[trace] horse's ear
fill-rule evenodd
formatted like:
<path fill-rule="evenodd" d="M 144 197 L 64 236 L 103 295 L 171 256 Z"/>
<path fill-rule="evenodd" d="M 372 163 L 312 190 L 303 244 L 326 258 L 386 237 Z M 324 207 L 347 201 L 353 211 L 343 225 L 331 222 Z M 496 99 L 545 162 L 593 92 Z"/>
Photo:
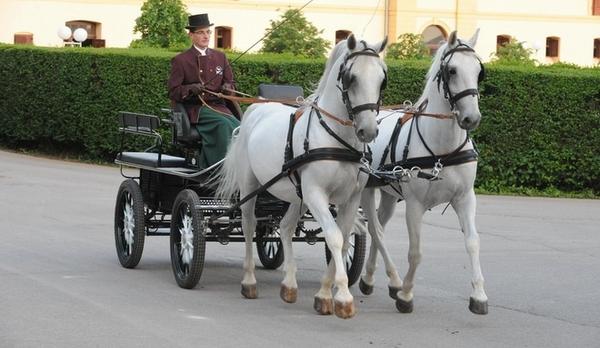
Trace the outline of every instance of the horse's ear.
<path fill-rule="evenodd" d="M 480 30 L 480 28 L 477 28 L 476 32 L 473 35 L 469 40 L 468 42 L 470 47 L 473 48 L 474 48 L 477 42 L 478 37 Z"/>
<path fill-rule="evenodd" d="M 347 39 L 347 43 L 349 50 L 354 50 L 356 46 L 356 40 L 353 34 L 351 34 Z"/>
<path fill-rule="evenodd" d="M 387 34 L 379 46 L 378 52 L 382 52 L 385 48 L 388 42 L 388 37 Z"/>
<path fill-rule="evenodd" d="M 448 46 L 452 46 L 456 45 L 457 41 L 457 32 L 455 29 L 450 35 L 448 39 Z"/>

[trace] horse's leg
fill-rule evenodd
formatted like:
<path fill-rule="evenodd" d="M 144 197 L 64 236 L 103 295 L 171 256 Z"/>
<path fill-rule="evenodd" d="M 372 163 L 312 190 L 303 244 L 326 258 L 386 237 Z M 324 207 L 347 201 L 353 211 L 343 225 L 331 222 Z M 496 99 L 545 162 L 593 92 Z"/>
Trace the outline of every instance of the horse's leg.
<path fill-rule="evenodd" d="M 363 293 L 368 295 L 372 293 L 374 281 L 374 273 L 376 269 L 377 251 L 381 252 L 389 279 L 388 289 L 390 297 L 397 300 L 397 292 L 401 290 L 402 286 L 402 281 L 399 276 L 396 268 L 383 241 L 383 236 L 385 226 L 392 216 L 395 209 L 397 198 L 381 190 L 381 200 L 378 210 L 375 206 L 375 189 L 365 189 L 362 194 L 361 205 L 367 216 L 368 222 L 368 230 L 372 240 L 366 266 L 366 271 L 359 284 L 359 288 Z"/>
<path fill-rule="evenodd" d="M 482 274 L 479 257 L 480 245 L 480 239 L 475 225 L 476 203 L 476 198 L 472 188 L 468 193 L 452 201 L 451 203 L 458 216 L 461 227 L 464 234 L 465 246 L 470 258 L 473 273 L 472 278 L 472 284 L 473 290 L 470 296 L 470 302 L 469 307 L 470 311 L 476 314 L 488 314 L 488 299 L 484 289 L 484 278 Z"/>
<path fill-rule="evenodd" d="M 408 259 L 409 267 L 404 279 L 402 290 L 398 292 L 398 298 L 396 301 L 396 306 L 399 311 L 403 313 L 410 313 L 413 309 L 413 294 L 412 290 L 414 285 L 414 278 L 417 266 L 420 263 L 422 254 L 420 244 L 420 235 L 422 224 L 422 219 L 426 209 L 419 204 L 408 200 L 406 202 L 406 220 L 409 237 L 409 246 Z"/>
<path fill-rule="evenodd" d="M 296 229 L 299 218 L 306 212 L 306 208 L 299 203 L 292 203 L 283 217 L 280 222 L 280 236 L 282 241 L 284 257 L 284 269 L 285 275 L 281 285 L 280 296 L 285 302 L 292 303 L 296 302 L 297 298 L 297 290 L 296 271 L 297 269 L 293 253 L 292 244 L 293 235 Z"/>
<path fill-rule="evenodd" d="M 257 223 L 255 212 L 256 197 L 253 197 L 240 207 L 242 215 L 242 229 L 245 241 L 245 257 L 243 265 L 244 272 L 241 284 L 241 292 L 243 296 L 249 299 L 253 299 L 257 298 L 257 290 L 255 274 L 255 266 L 253 254 L 253 240 Z M 240 185 L 240 197 L 244 197 L 258 188 L 260 184 L 248 166 L 242 173 Z"/>
<path fill-rule="evenodd" d="M 351 231 L 354 229 L 358 208 L 360 204 L 360 194 L 355 194 L 347 203 L 338 205 L 336 222 L 342 232 L 343 239 L 342 252 L 342 264 L 336 264 L 336 274 L 338 269 L 341 269 L 342 273 L 346 276 L 345 289 L 343 290 L 338 285 L 338 290 L 335 297 L 335 312 L 338 317 L 345 318 L 352 317 L 355 313 L 355 309 L 353 301 L 347 285 L 347 271 L 345 265 L 350 244 L 350 239 Z M 347 291 L 347 293 L 352 299 L 348 302 L 343 302 L 347 298 L 345 293 L 343 291 Z M 343 295 L 342 300 L 337 295 Z"/>
<path fill-rule="evenodd" d="M 329 210 L 329 205 L 328 200 L 324 193 L 313 189 L 310 194 L 305 195 L 305 202 L 309 208 L 312 214 L 324 231 L 326 243 L 331 252 L 332 258 L 327 270 L 322 278 L 320 291 L 315 295 L 314 309 L 321 314 L 331 314 L 332 300 L 331 281 L 333 272 L 335 274 L 333 278 L 336 286 L 338 290 L 335 296 L 335 314 L 342 318 L 350 318 L 355 314 L 355 310 L 352 296 L 348 288 L 348 280 L 342 257 L 342 249 L 344 241 L 343 235 L 335 220 Z M 351 220 L 350 226 L 352 226 L 354 217 L 359 203 L 359 197 L 356 197 L 354 205 L 354 213 L 350 216 Z"/>

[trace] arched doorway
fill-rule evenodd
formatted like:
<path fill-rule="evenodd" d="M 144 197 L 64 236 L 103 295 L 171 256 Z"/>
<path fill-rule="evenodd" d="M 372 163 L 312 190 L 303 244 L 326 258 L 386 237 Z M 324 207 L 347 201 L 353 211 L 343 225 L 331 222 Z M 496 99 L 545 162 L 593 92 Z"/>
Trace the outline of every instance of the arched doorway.
<path fill-rule="evenodd" d="M 70 28 L 72 32 L 80 28 L 84 29 L 87 33 L 87 38 L 82 44 L 82 46 L 105 47 L 105 41 L 101 37 L 101 23 L 91 21 L 83 20 L 73 20 L 65 23 L 66 26 Z"/>
<path fill-rule="evenodd" d="M 422 33 L 424 43 L 429 50 L 430 55 L 434 55 L 439 47 L 441 42 L 447 39 L 447 34 L 443 28 L 437 25 L 428 25 Z"/>

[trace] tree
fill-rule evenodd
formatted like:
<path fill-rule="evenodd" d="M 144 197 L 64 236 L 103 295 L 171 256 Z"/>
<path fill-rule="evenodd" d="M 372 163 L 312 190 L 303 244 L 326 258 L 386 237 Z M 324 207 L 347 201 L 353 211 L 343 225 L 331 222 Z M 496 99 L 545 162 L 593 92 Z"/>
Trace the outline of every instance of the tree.
<path fill-rule="evenodd" d="M 283 14 L 280 21 L 270 20 L 271 26 L 265 33 L 271 32 L 264 41 L 261 52 L 286 53 L 291 53 L 294 55 L 314 58 L 319 57 L 323 57 L 327 50 L 331 46 L 328 41 L 318 36 L 323 33 L 323 30 L 319 30 L 306 19 L 298 9 L 290 9 Z"/>
<path fill-rule="evenodd" d="M 422 59 L 429 56 L 429 51 L 423 40 L 423 38 L 421 34 L 404 33 L 398 37 L 397 42 L 390 45 L 387 49 L 386 57 L 396 59 Z"/>
<path fill-rule="evenodd" d="M 187 25 L 188 14 L 185 6 L 181 0 L 146 0 L 141 8 L 141 16 L 136 19 L 136 23 L 134 29 L 134 33 L 142 33 L 142 39 L 132 41 L 131 47 L 156 47 L 167 48 L 177 46 L 185 45 L 190 42 L 184 27 Z"/>
<path fill-rule="evenodd" d="M 517 41 L 515 38 L 511 38 L 507 43 L 498 47 L 497 52 L 491 54 L 492 59 L 492 63 L 496 64 L 507 65 L 525 65 L 532 66 L 536 64 L 536 60 L 530 57 L 535 51 L 531 48 L 525 48 L 522 42 Z"/>

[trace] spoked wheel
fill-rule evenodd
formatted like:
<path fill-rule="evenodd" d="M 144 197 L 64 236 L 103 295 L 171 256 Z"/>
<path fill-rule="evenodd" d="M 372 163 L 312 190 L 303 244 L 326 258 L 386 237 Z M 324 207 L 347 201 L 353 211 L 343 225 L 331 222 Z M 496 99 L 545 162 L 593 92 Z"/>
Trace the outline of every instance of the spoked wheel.
<path fill-rule="evenodd" d="M 268 269 L 277 269 L 283 263 L 284 259 L 282 243 L 280 239 L 279 229 L 274 229 L 266 224 L 262 223 L 258 223 L 256 231 L 256 245 L 259 258 L 263 266 Z M 278 238 L 278 241 L 273 241 L 265 240 L 265 238 Z"/>
<path fill-rule="evenodd" d="M 136 267 L 141 258 L 144 246 L 145 236 L 144 203 L 142 193 L 140 187 L 134 179 L 129 179 L 122 182 L 119 188 L 116 200 L 115 211 L 114 229 L 116 249 L 119 261 L 124 268 L 132 268 Z"/>
<path fill-rule="evenodd" d="M 185 189 L 178 194 L 173 205 L 171 220 L 170 239 L 170 249 L 172 269 L 177 283 L 180 287 L 188 289 L 194 288 L 197 284 L 201 276 L 203 268 L 205 253 L 205 224 L 201 213 L 194 208 L 200 204 L 198 196 L 193 190 Z"/>
<path fill-rule="evenodd" d="M 348 279 L 348 286 L 354 285 L 360 277 L 365 258 L 366 248 L 366 234 L 360 234 L 352 233 L 350 237 L 350 244 L 345 261 Z M 325 243 L 326 260 L 328 265 L 331 260 L 331 252 Z"/>

